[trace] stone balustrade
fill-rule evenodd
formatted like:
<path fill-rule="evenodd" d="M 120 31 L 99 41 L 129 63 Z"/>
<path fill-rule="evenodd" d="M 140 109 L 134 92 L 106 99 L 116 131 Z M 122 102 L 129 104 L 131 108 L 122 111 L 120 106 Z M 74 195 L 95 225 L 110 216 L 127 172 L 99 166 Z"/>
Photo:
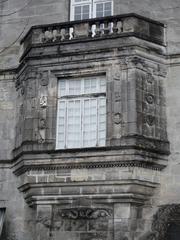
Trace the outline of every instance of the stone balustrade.
<path fill-rule="evenodd" d="M 155 21 L 132 13 L 130 14 L 118 15 L 114 16 L 77 21 L 44 25 L 34 26 L 30 29 L 21 42 L 24 46 L 24 52 L 30 47 L 35 44 L 49 44 L 66 42 L 87 40 L 101 38 L 110 37 L 114 37 L 133 36 L 153 42 L 157 44 L 164 45 L 164 24 Z"/>

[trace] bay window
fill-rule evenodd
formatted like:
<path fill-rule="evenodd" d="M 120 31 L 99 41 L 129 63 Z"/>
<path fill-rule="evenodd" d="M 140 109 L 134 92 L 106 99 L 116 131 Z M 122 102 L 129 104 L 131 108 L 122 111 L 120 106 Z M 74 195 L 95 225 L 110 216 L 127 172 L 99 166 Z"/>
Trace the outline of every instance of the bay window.
<path fill-rule="evenodd" d="M 58 103 L 57 124 L 56 149 L 76 148 L 91 147 L 105 146 L 106 136 L 106 85 L 105 76 L 99 76 L 97 77 L 91 77 L 72 79 L 63 79 L 59 80 L 58 89 Z"/>

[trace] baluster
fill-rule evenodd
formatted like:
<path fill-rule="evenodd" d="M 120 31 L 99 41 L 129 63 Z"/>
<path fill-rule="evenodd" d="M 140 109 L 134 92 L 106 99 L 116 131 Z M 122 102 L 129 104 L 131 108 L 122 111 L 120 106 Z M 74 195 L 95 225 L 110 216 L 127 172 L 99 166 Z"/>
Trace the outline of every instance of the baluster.
<path fill-rule="evenodd" d="M 116 18 L 113 22 L 113 27 L 112 31 L 113 29 L 113 34 L 117 34 L 118 33 L 117 20 Z"/>
<path fill-rule="evenodd" d="M 65 39 L 65 29 L 63 28 L 62 27 L 60 31 L 61 37 L 61 41 L 64 41 Z"/>
<path fill-rule="evenodd" d="M 61 41 L 62 36 L 61 35 L 61 29 L 59 28 L 57 29 L 57 33 L 56 37 L 57 41 Z"/>
<path fill-rule="evenodd" d="M 110 31 L 109 26 L 109 22 L 107 21 L 105 21 L 103 25 L 104 26 L 103 31 L 104 35 L 108 35 Z"/>
<path fill-rule="evenodd" d="M 101 33 L 100 22 L 96 22 L 95 36 L 96 37 L 100 37 L 101 35 Z"/>
<path fill-rule="evenodd" d="M 50 30 L 46 30 L 44 34 L 44 42 L 51 42 L 53 38 L 52 32 Z"/>
<path fill-rule="evenodd" d="M 118 29 L 118 31 L 119 33 L 123 32 L 123 25 L 122 21 L 118 21 L 117 25 Z"/>
<path fill-rule="evenodd" d="M 69 40 L 70 38 L 70 28 L 69 27 L 65 27 L 65 37 L 64 35 L 65 39 L 65 40 Z"/>
<path fill-rule="evenodd" d="M 49 28 L 48 31 L 48 36 L 47 34 L 48 38 L 48 42 L 52 42 L 53 40 L 53 32 L 52 28 Z"/>
<path fill-rule="evenodd" d="M 57 41 L 57 29 L 55 29 L 52 31 L 53 39 L 52 41 L 54 42 Z"/>
<path fill-rule="evenodd" d="M 93 24 L 91 23 L 89 23 L 88 36 L 88 37 L 92 38 L 90 37 L 93 37 L 95 33 L 93 31 Z"/>
<path fill-rule="evenodd" d="M 75 31 L 73 26 L 69 28 L 69 36 L 70 34 L 69 39 L 70 40 L 75 38 Z"/>

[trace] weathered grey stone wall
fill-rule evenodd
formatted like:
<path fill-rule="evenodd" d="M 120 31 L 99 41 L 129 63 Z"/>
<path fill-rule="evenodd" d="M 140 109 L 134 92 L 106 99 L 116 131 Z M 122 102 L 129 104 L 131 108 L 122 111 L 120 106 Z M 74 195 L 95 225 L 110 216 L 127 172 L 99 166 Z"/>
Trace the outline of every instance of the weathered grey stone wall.
<path fill-rule="evenodd" d="M 69 19 L 69 0 L 34 0 L 25 2 L 24 0 L 8 0 L 0 4 L 0 13 L 1 17 L 0 30 L 0 68 L 5 69 L 17 66 L 20 55 L 22 51 L 19 46 L 19 41 L 22 37 L 32 25 L 65 21 Z M 166 86 L 168 130 L 168 136 L 171 146 L 171 153 L 169 160 L 168 167 L 164 169 L 160 177 L 157 173 L 157 177 L 160 178 L 161 184 L 151 204 L 158 205 L 173 203 L 180 203 L 180 175 L 179 177 L 180 169 L 180 108 L 179 99 L 180 83 L 179 79 L 180 73 L 180 61 L 178 57 L 168 60 L 167 67 L 169 76 L 165 85 Z M 23 195 L 19 192 L 17 188 L 19 184 L 16 177 L 11 173 L 13 172 L 7 168 L 0 169 L 0 178 L 1 196 L 2 204 L 6 204 L 7 209 L 5 227 L 3 231 L 3 239 L 14 240 L 32 240 L 34 232 L 34 210 L 28 207 L 24 201 Z M 135 12 L 159 21 L 164 21 L 167 25 L 167 42 L 168 40 L 167 50 L 168 54 L 180 54 L 180 5 L 179 0 L 163 0 L 159 1 L 151 0 L 140 0 L 136 1 L 130 0 L 115 0 L 114 8 L 115 14 L 119 14 L 131 12 Z M 17 96 L 13 79 L 13 74 L 6 74 L 2 73 L 0 77 L 0 134 L 1 138 L 0 155 L 0 160 L 8 160 L 12 159 L 12 151 L 15 145 L 16 105 Z M 155 214 L 156 208 L 152 209 L 147 208 L 147 212 L 144 213 L 144 219 Z M 133 175 L 134 173 L 123 173 Z M 137 224 L 141 225 L 141 221 Z M 138 172 L 139 176 L 142 173 Z"/>
<path fill-rule="evenodd" d="M 14 147 L 15 139 L 15 134 L 16 104 L 17 94 L 15 89 L 14 76 L 13 72 L 11 73 L 5 72 L 0 75 L 0 137 L 1 141 L 0 154 L 0 161 L 2 160 L 4 161 L 13 159 L 12 158 L 12 151 Z"/>
<path fill-rule="evenodd" d="M 52 1 L 42 0 L 38 1 L 32 0 L 8 0 L 0 3 L 1 14 L 0 33 L 0 45 L 1 49 L 8 48 L 0 54 L 2 56 L 0 60 L 0 66 L 2 70 L 2 68 L 13 67 L 17 66 L 18 62 L 19 50 L 19 40 L 27 31 L 32 25 L 43 24 L 56 22 L 69 21 L 69 8 L 70 0 L 50 0 Z M 157 1 L 145 0 L 147 1 L 140 0 L 136 1 L 130 0 L 129 1 L 125 0 L 120 1 L 118 0 L 114 0 L 114 14 L 120 14 L 132 12 L 138 13 L 147 17 L 160 21 L 162 21 L 167 24 L 168 53 L 173 54 L 179 53 L 180 43 L 179 37 L 180 13 L 180 4 L 178 0 L 165 0 Z M 15 44 L 11 44 L 15 42 Z"/>
<path fill-rule="evenodd" d="M 0 55 L 1 55 L 0 62 L 0 68 L 5 69 L 11 67 L 15 67 L 18 65 L 19 57 L 19 51 L 20 49 L 19 44 L 20 40 L 27 30 L 33 25 L 48 23 L 67 21 L 69 17 L 69 0 L 50 0 L 52 1 L 44 0 L 25 0 L 27 1 L 21 0 L 9 0 L 5 1 L 0 1 L 0 9 L 2 8 L 0 14 L 1 20 L 0 27 L 1 31 L 0 38 L 0 48 L 1 46 Z M 5 50 L 4 52 L 4 48 L 8 48 Z"/>
<path fill-rule="evenodd" d="M 170 62 L 171 66 L 168 76 L 166 84 L 166 92 L 167 110 L 168 136 L 170 143 L 170 148 L 171 154 L 169 158 L 168 166 L 162 171 L 161 178 L 161 186 L 159 190 L 159 194 L 155 195 L 155 201 L 159 205 L 173 203 L 180 203 L 180 140 L 179 136 L 180 130 L 180 106 L 179 102 L 180 102 L 179 98 L 180 86 L 179 78 L 180 74 L 180 62 L 176 59 L 172 59 Z"/>
<path fill-rule="evenodd" d="M 31 240 L 33 239 L 34 229 L 34 217 L 33 212 L 34 210 L 28 207 L 24 201 L 23 196 L 19 191 L 17 188 L 18 184 L 18 180 L 17 179 L 12 172 L 11 169 L 8 169 L 8 164 L 7 166 L 3 165 L 1 165 L 0 174 L 0 207 L 6 207 L 5 220 L 2 234 L 1 239 L 4 240 Z M 26 229 L 30 229 L 27 232 Z"/>

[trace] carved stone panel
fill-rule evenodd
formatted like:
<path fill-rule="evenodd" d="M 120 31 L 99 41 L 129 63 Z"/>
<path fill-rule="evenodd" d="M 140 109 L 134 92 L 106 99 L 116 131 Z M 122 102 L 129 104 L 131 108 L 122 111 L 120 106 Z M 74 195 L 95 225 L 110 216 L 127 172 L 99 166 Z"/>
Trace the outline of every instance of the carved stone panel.
<path fill-rule="evenodd" d="M 112 236 L 113 228 L 113 211 L 109 208 L 100 208 L 82 207 L 64 208 L 57 205 L 52 206 L 52 211 L 50 211 L 50 206 L 47 210 L 44 208 L 45 212 L 42 212 L 42 208 L 38 213 L 37 218 L 37 224 L 39 228 L 44 229 L 44 232 L 38 231 L 40 233 L 39 240 L 43 236 L 46 240 L 49 235 L 49 238 L 54 240 L 65 239 L 75 239 L 82 240 L 86 239 L 103 240 L 112 240 L 113 234 Z"/>

